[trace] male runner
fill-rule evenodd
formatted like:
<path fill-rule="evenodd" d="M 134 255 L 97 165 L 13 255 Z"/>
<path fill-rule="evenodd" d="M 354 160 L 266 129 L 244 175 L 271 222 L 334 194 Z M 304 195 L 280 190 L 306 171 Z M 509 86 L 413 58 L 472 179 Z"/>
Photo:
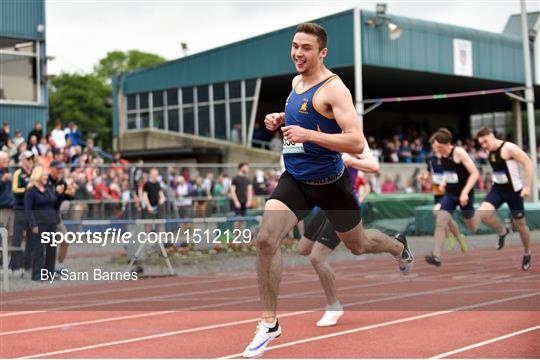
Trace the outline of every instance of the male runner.
<path fill-rule="evenodd" d="M 443 127 L 433 134 L 430 140 L 432 144 L 432 149 L 441 156 L 441 163 L 444 179 L 441 186 L 446 191 L 440 201 L 440 210 L 436 213 L 435 242 L 432 254 L 425 257 L 425 260 L 430 264 L 437 266 L 441 266 L 441 249 L 445 239 L 455 208 L 459 205 L 466 225 L 471 231 L 475 231 L 473 215 L 474 217 L 474 186 L 479 177 L 479 173 L 473 161 L 468 154 L 463 148 L 452 145 L 452 133 Z"/>
<path fill-rule="evenodd" d="M 433 192 L 435 205 L 433 209 L 433 213 L 435 217 L 441 206 L 440 202 L 444 195 L 445 191 L 441 186 L 444 179 L 444 172 L 442 165 L 441 157 L 438 153 L 434 152 L 426 159 L 427 167 L 426 172 L 420 176 L 422 181 L 431 177 L 432 191 Z M 467 246 L 464 235 L 459 232 L 458 226 L 453 218 L 450 218 L 448 229 L 446 236 L 446 246 L 447 250 L 453 250 L 456 238 L 462 252 L 467 252 Z"/>
<path fill-rule="evenodd" d="M 327 260 L 332 251 L 339 245 L 340 240 L 330 222 L 322 210 L 318 209 L 316 213 L 307 227 L 303 237 L 300 240 L 298 247 L 299 254 L 303 256 L 309 256 L 310 261 L 318 276 L 326 296 L 327 302 L 326 310 L 322 318 L 317 322 L 317 326 L 321 327 L 332 326 L 336 324 L 339 319 L 343 314 L 343 308 L 336 295 L 335 278 L 333 270 Z M 352 154 L 343 154 L 342 158 L 348 170 L 351 177 L 351 183 L 356 183 L 355 179 L 359 170 L 368 173 L 376 173 L 379 169 L 379 164 L 374 158 L 366 142 L 363 153 L 356 156 Z"/>
<path fill-rule="evenodd" d="M 505 228 L 496 215 L 496 209 L 506 202 L 510 208 L 514 224 L 518 231 L 524 248 L 524 254 L 522 262 L 522 270 L 527 271 L 530 267 L 531 256 L 530 249 L 530 232 L 525 220 L 524 203 L 523 199 L 529 195 L 533 173 L 531 160 L 523 150 L 513 143 L 496 138 L 492 131 L 483 126 L 477 133 L 478 142 L 483 149 L 489 152 L 488 160 L 493 170 L 493 185 L 479 209 L 475 217 L 477 226 L 481 222 L 495 230 L 499 235 L 498 250 L 502 249 L 505 244 L 505 239 L 508 234 L 509 230 Z M 519 164 L 523 165 L 525 176 L 525 186 L 522 180 L 519 169 Z"/>
<path fill-rule="evenodd" d="M 286 171 L 281 175 L 278 185 L 265 206 L 261 227 L 257 237 L 257 268 L 261 301 L 263 306 L 262 318 L 257 328 L 255 336 L 242 355 L 246 357 L 260 357 L 271 340 L 281 335 L 281 329 L 276 317 L 277 300 L 282 269 L 280 245 L 285 235 L 316 206 L 324 210 L 340 239 L 353 254 L 388 252 L 395 256 L 401 270 L 405 275 L 411 270 L 413 258 L 403 235 L 394 239 L 376 230 L 365 231 L 360 221 L 360 212 L 340 153 L 361 153 L 364 147 L 364 139 L 350 92 L 339 78 L 324 66 L 324 59 L 328 52 L 326 31 L 318 24 L 306 23 L 298 26 L 292 42 L 291 57 L 299 74 L 292 81 L 292 90 L 285 104 L 285 112 L 268 114 L 265 119 L 266 129 L 274 131 L 283 124 L 284 144 L 283 152 Z"/>

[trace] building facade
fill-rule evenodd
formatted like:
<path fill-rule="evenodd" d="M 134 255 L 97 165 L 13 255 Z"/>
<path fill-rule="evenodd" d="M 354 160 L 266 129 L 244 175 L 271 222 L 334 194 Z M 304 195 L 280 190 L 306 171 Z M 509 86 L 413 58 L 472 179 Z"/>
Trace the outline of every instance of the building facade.
<path fill-rule="evenodd" d="M 22 131 L 25 136 L 33 127 L 36 121 L 42 122 L 45 130 L 48 116 L 48 101 L 46 75 L 46 49 L 45 34 L 46 30 L 45 17 L 45 0 L 27 0 L 25 1 L 0 1 L 0 123 L 8 122 L 11 126 L 11 133 L 18 129 Z"/>
<path fill-rule="evenodd" d="M 272 137 L 262 129 L 264 113 L 283 110 L 286 97 L 291 90 L 291 79 L 296 74 L 290 58 L 290 44 L 296 26 L 286 28 L 169 62 L 152 68 L 139 70 L 113 79 L 113 133 L 115 137 L 115 147 L 129 157 L 145 157 L 150 153 L 152 159 L 180 158 L 203 162 L 234 162 L 239 152 L 250 160 L 249 152 L 257 162 L 274 161 L 280 155 L 257 149 Z M 328 31 L 329 52 L 325 64 L 342 78 L 357 100 L 459 92 L 514 87 L 524 84 L 522 45 L 520 36 L 510 33 L 495 33 L 391 15 L 382 16 L 373 12 L 354 9 L 315 20 Z M 435 101 L 386 103 L 363 117 L 364 132 L 377 136 L 412 128 L 428 132 L 445 125 L 459 135 L 471 134 L 472 127 L 482 126 L 486 117 L 473 117 L 480 114 L 512 111 L 512 100 L 503 94 L 485 96 L 457 98 Z M 390 34 L 389 22 L 402 28 L 403 32 L 397 39 Z M 355 88 L 357 67 L 361 68 L 361 91 Z M 358 60 L 355 51 L 361 54 Z"/>

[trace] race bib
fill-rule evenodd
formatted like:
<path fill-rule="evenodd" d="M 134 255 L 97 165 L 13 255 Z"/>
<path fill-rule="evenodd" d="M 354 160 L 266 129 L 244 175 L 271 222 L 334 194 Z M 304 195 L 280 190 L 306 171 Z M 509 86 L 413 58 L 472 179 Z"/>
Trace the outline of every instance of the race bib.
<path fill-rule="evenodd" d="M 508 183 L 508 178 L 505 172 L 494 172 L 492 176 L 492 179 L 494 183 L 499 184 L 504 184 Z"/>
<path fill-rule="evenodd" d="M 284 136 L 283 141 L 283 154 L 300 154 L 305 153 L 303 143 L 301 143 L 289 142 Z"/>
<path fill-rule="evenodd" d="M 451 184 L 455 184 L 459 182 L 459 179 L 457 173 L 452 171 L 445 171 L 443 175 L 446 182 L 446 183 Z"/>
<path fill-rule="evenodd" d="M 433 184 L 439 185 L 442 184 L 443 180 L 444 180 L 443 175 L 444 174 L 436 174 L 434 173 L 432 177 L 432 180 Z"/>

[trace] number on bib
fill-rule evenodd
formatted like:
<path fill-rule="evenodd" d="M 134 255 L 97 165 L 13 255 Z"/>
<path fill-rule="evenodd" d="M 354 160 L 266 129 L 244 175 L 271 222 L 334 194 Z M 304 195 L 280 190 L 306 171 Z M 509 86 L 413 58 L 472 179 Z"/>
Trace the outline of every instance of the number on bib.
<path fill-rule="evenodd" d="M 445 181 L 449 184 L 455 184 L 459 182 L 458 174 L 456 172 L 450 171 L 445 171 L 444 173 L 444 177 Z"/>
<path fill-rule="evenodd" d="M 296 154 L 305 153 L 303 143 L 297 143 L 288 141 L 286 137 L 283 137 L 283 154 Z"/>
<path fill-rule="evenodd" d="M 499 184 L 504 184 L 508 183 L 508 178 L 505 172 L 494 172 L 492 176 L 492 179 L 494 183 Z"/>

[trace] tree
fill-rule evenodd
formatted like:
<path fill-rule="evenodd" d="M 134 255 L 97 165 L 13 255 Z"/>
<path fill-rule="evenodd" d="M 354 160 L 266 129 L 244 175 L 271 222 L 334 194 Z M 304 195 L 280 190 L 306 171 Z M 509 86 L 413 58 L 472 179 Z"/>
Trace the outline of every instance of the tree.
<path fill-rule="evenodd" d="M 165 62 L 166 60 L 161 56 L 136 50 L 130 50 L 126 52 L 116 51 L 108 52 L 106 56 L 102 59 L 99 62 L 94 68 L 94 73 L 109 84 L 112 76 L 142 68 L 154 66 Z"/>
<path fill-rule="evenodd" d="M 102 79 L 95 75 L 84 75 L 63 73 L 49 81 L 49 94 L 50 114 L 49 129 L 52 129 L 55 121 L 60 120 L 64 126 L 70 121 L 75 122 L 85 138 L 96 134 L 95 142 L 104 149 L 110 149 L 112 141 L 112 132 L 111 89 L 110 85 L 105 84 Z"/>
<path fill-rule="evenodd" d="M 167 61 L 160 56 L 135 50 L 130 50 L 126 52 L 118 51 L 110 52 L 94 66 L 94 73 L 86 75 L 63 73 L 49 82 L 49 94 L 50 116 L 49 126 L 50 130 L 56 120 L 60 120 L 64 126 L 69 121 L 75 121 L 84 136 L 96 136 L 95 140 L 96 144 L 106 150 L 110 150 L 112 143 L 112 114 L 111 105 L 112 91 L 111 80 L 112 76 L 141 68 L 153 66 Z"/>

